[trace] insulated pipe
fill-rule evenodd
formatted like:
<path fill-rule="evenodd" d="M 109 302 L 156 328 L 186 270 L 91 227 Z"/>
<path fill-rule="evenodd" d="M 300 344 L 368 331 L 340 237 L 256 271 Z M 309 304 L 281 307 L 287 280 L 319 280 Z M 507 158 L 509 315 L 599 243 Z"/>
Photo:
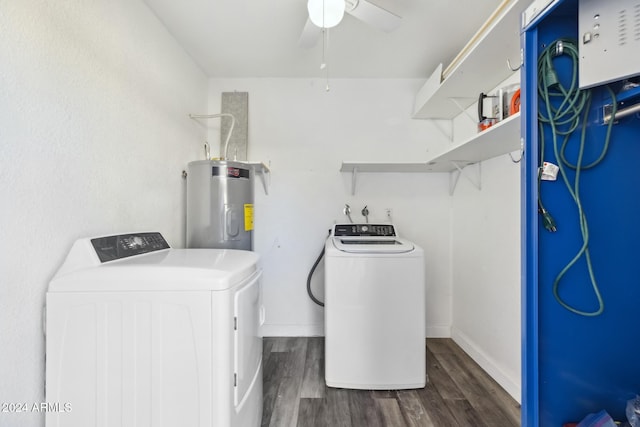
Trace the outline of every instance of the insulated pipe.
<path fill-rule="evenodd" d="M 235 125 L 235 118 L 232 114 L 228 113 L 217 113 L 219 114 L 203 115 L 189 114 L 190 119 L 203 119 L 223 117 L 230 117 L 232 121 L 230 128 L 225 141 L 223 152 L 221 155 L 221 160 L 226 160 L 228 156 L 228 144 Z M 206 160 L 210 160 L 208 157 Z"/>

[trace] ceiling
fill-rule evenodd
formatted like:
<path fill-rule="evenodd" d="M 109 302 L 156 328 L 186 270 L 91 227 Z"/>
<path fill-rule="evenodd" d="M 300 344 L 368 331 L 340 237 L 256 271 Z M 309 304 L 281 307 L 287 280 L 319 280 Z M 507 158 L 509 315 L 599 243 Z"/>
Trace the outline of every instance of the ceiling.
<path fill-rule="evenodd" d="M 298 46 L 298 40 L 307 18 L 307 0 L 143 0 L 208 76 L 221 78 L 308 77 L 325 77 L 326 71 L 321 70 L 323 46 L 321 40 L 314 48 L 306 49 Z M 334 78 L 428 78 L 439 63 L 448 64 L 498 6 L 502 0 L 368 0 L 402 17 L 401 26 L 389 34 L 370 26 L 346 13 L 343 20 L 337 27 L 330 29 L 326 54 L 329 75 Z"/>

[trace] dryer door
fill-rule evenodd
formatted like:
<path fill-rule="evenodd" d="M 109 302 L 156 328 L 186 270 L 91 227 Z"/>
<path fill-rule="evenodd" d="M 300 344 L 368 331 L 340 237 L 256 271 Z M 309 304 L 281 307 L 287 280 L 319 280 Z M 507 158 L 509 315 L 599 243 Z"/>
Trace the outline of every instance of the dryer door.
<path fill-rule="evenodd" d="M 234 336 L 235 353 L 234 368 L 236 376 L 236 386 L 234 392 L 234 406 L 242 405 L 243 401 L 256 382 L 260 369 L 262 354 L 262 339 L 259 335 L 260 318 L 260 284 L 261 270 L 249 282 L 235 293 L 234 302 L 234 315 L 236 322 Z"/>

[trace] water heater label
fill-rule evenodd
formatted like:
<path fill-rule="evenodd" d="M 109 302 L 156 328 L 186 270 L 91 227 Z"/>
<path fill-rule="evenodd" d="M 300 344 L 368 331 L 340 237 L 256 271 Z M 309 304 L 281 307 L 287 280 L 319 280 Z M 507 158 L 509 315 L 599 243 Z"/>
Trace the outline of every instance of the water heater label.
<path fill-rule="evenodd" d="M 244 217 L 245 231 L 249 231 L 253 230 L 254 226 L 254 213 L 253 204 L 244 204 Z"/>
<path fill-rule="evenodd" d="M 243 178 L 250 179 L 250 171 L 247 169 L 232 167 L 226 167 L 224 168 L 216 166 L 212 166 L 212 176 L 224 176 L 228 178 Z"/>

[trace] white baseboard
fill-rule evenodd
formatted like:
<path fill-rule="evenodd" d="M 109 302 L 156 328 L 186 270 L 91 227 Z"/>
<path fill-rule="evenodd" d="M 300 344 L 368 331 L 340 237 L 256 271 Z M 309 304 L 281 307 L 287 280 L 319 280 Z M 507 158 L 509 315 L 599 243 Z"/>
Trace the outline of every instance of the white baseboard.
<path fill-rule="evenodd" d="M 266 323 L 261 326 L 260 333 L 262 337 L 301 337 L 324 336 L 324 325 L 322 324 L 301 325 L 279 324 L 270 324 Z"/>
<path fill-rule="evenodd" d="M 301 337 L 324 336 L 324 325 L 320 324 L 304 325 L 274 324 L 268 324 L 266 323 L 262 325 L 260 332 L 261 336 L 266 337 Z M 426 328 L 426 338 L 447 338 L 451 337 L 451 326 L 430 326 Z"/>
<path fill-rule="evenodd" d="M 426 326 L 426 338 L 451 338 L 451 326 L 444 326 Z"/>
<path fill-rule="evenodd" d="M 457 329 L 452 327 L 451 338 L 502 387 L 519 403 L 521 403 L 521 382 L 520 378 L 514 378 L 504 372 L 494 359 L 489 356 L 474 342 L 466 335 Z"/>

